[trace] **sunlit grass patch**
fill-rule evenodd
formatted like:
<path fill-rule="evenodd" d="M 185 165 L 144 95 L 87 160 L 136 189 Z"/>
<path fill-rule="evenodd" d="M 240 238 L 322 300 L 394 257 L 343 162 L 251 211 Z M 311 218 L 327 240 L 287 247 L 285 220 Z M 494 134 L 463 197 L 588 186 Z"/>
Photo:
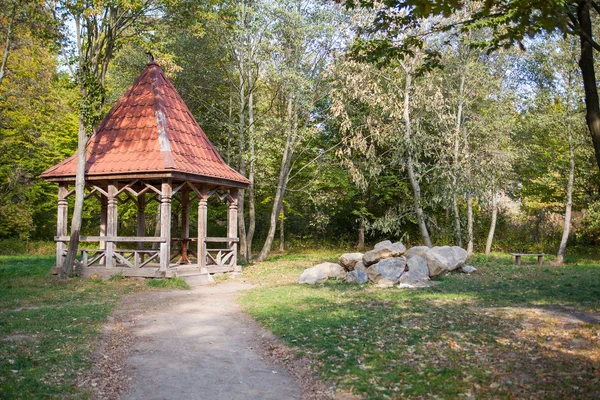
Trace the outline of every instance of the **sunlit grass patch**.
<path fill-rule="evenodd" d="M 431 288 L 414 290 L 380 289 L 368 285 L 358 286 L 332 281 L 316 286 L 294 285 L 303 268 L 331 258 L 308 255 L 290 261 L 287 268 L 285 258 L 260 264 L 260 279 L 271 282 L 249 292 L 241 300 L 246 311 L 303 355 L 307 355 L 322 378 L 370 398 L 414 398 L 434 396 L 453 399 L 462 396 L 489 397 L 592 398 L 600 394 L 600 382 L 596 367 L 600 359 L 599 326 L 595 324 L 566 325 L 551 318 L 532 322 L 530 315 L 509 311 L 510 307 L 521 309 L 529 307 L 565 307 L 591 313 L 600 311 L 600 266 L 592 263 L 559 267 L 530 264 L 515 267 L 509 255 L 496 255 L 492 258 L 477 256 L 470 261 L 480 270 L 474 275 L 453 274 L 440 278 L 441 284 Z M 256 270 L 248 269 L 245 274 L 252 275 Z"/>

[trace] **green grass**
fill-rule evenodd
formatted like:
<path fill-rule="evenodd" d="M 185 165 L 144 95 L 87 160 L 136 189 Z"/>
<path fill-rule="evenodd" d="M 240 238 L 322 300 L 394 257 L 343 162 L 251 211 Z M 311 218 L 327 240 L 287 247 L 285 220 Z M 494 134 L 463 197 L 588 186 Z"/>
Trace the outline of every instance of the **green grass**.
<path fill-rule="evenodd" d="M 0 256 L 0 398 L 57 399 L 76 399 L 87 398 L 91 395 L 83 388 L 77 386 L 79 376 L 89 368 L 93 341 L 99 338 L 102 326 L 120 298 L 125 294 L 142 290 L 151 290 L 142 281 L 125 279 L 119 276 L 107 281 L 76 278 L 63 282 L 49 272 L 54 263 L 54 256 Z"/>
<path fill-rule="evenodd" d="M 497 255 L 489 260 L 479 255 L 470 260 L 480 271 L 474 275 L 453 274 L 440 278 L 441 284 L 431 288 L 414 290 L 378 289 L 370 285 L 356 286 L 334 281 L 318 286 L 296 285 L 295 281 L 303 269 L 317 262 L 336 259 L 334 253 L 314 255 L 283 257 L 246 269 L 245 276 L 263 285 L 245 294 L 241 301 L 248 313 L 296 349 L 299 355 L 309 357 L 314 368 L 323 379 L 368 398 L 407 398 L 438 397 L 451 399 L 466 396 L 481 398 L 597 398 L 600 394 L 600 375 L 597 368 L 600 357 L 600 326 L 596 324 L 566 324 L 546 314 L 532 314 L 531 308 L 553 310 L 566 308 L 584 313 L 598 313 L 600 309 L 600 266 L 595 260 L 571 259 L 572 264 L 560 267 L 532 265 L 536 260 L 523 260 L 527 264 L 516 267 L 508 255 Z"/>
<path fill-rule="evenodd" d="M 150 279 L 146 281 L 146 284 L 151 287 L 157 288 L 180 289 L 190 290 L 190 287 L 184 279 L 179 277 L 172 277 L 174 278 L 160 279 Z"/>

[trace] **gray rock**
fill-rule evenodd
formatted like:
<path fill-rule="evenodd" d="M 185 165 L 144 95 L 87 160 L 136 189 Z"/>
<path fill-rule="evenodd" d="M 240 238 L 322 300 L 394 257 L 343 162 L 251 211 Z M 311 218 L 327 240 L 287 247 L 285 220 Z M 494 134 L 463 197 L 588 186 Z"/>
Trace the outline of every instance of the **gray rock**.
<path fill-rule="evenodd" d="M 376 283 L 383 279 L 386 279 L 394 283 L 398 282 L 405 270 L 406 260 L 403 256 L 399 257 L 389 258 L 384 259 L 373 265 L 367 268 L 367 274 L 370 280 Z"/>
<path fill-rule="evenodd" d="M 355 265 L 354 270 L 359 271 L 366 273 L 367 268 L 362 261 L 360 261 Z"/>
<path fill-rule="evenodd" d="M 469 274 L 479 271 L 473 266 L 468 265 L 460 268 L 459 271 L 468 274 Z"/>
<path fill-rule="evenodd" d="M 412 255 L 409 257 L 407 257 L 406 270 L 400 279 L 400 283 L 413 284 L 419 282 L 425 282 L 430 280 L 429 275 L 429 270 L 426 259 L 416 255 Z"/>
<path fill-rule="evenodd" d="M 432 277 L 438 276 L 447 273 L 449 269 L 448 262 L 446 258 L 439 254 L 432 251 L 429 247 L 425 246 L 417 246 L 410 249 L 407 253 L 407 258 L 411 258 L 413 256 L 419 256 L 426 260 L 429 271 L 429 276 Z"/>
<path fill-rule="evenodd" d="M 348 271 L 350 271 L 354 270 L 356 264 L 360 262 L 362 262 L 363 254 L 364 253 L 346 253 L 341 255 L 339 259 L 339 263 Z"/>
<path fill-rule="evenodd" d="M 364 284 L 364 283 L 368 282 L 368 276 L 364 271 L 360 271 L 355 269 L 355 270 L 350 271 L 346 276 L 345 281 L 348 283 Z"/>
<path fill-rule="evenodd" d="M 375 243 L 374 249 L 377 249 L 381 247 L 387 246 L 391 246 L 392 244 L 393 243 L 389 240 L 386 240 L 379 242 L 376 244 Z"/>
<path fill-rule="evenodd" d="M 434 247 L 430 250 L 446 258 L 448 262 L 448 270 L 451 271 L 455 270 L 464 266 L 468 256 L 467 251 L 458 246 L 443 246 L 439 247 Z"/>
<path fill-rule="evenodd" d="M 388 244 L 382 245 L 381 242 L 379 247 L 377 247 L 372 250 L 365 253 L 363 257 L 363 261 L 365 266 L 369 266 L 378 262 L 383 259 L 393 257 L 397 257 L 403 255 L 406 251 L 406 247 L 400 242 L 392 244 Z"/>
<path fill-rule="evenodd" d="M 325 282 L 329 278 L 335 278 L 342 279 L 346 277 L 346 272 L 343 267 L 338 264 L 326 262 L 304 270 L 299 279 L 299 284 L 310 284 L 321 283 Z"/>

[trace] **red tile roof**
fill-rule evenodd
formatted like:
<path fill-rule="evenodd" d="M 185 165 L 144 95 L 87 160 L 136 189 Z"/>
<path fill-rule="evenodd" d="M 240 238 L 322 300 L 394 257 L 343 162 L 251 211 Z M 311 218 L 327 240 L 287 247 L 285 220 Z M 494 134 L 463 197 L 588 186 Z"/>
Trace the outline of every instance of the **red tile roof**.
<path fill-rule="evenodd" d="M 247 184 L 248 180 L 225 163 L 198 124 L 170 81 L 165 76 L 161 68 L 155 63 L 149 63 L 146 68 L 108 114 L 91 137 L 87 146 L 86 176 L 135 174 L 145 172 L 167 173 L 177 172 Z M 76 172 L 77 154 L 42 173 L 42 177 L 48 179 L 70 177 L 74 177 Z"/>

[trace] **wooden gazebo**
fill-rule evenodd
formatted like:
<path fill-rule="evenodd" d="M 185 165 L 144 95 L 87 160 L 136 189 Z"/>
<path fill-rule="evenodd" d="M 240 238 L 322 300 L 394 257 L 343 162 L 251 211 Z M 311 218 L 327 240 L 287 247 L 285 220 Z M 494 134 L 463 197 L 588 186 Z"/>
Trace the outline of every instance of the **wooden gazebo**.
<path fill-rule="evenodd" d="M 99 244 L 93 248 L 80 249 L 80 265 L 82 276 L 109 276 L 119 273 L 124 276 L 163 277 L 233 271 L 237 270 L 238 216 L 238 189 L 248 187 L 249 181 L 224 162 L 158 64 L 151 62 L 111 110 L 88 141 L 85 178 L 87 199 L 97 198 L 101 205 L 100 223 L 98 236 L 80 236 L 80 242 Z M 68 198 L 74 191 L 77 157 L 74 155 L 44 172 L 42 178 L 58 183 L 58 208 L 56 246 L 56 265 L 61 267 L 68 243 Z M 228 202 L 227 238 L 207 237 L 207 202 L 212 195 Z M 118 205 L 131 200 L 137 204 L 137 237 L 118 236 Z M 145 235 L 145 207 L 151 201 L 158 201 L 160 209 L 160 236 L 150 237 Z M 181 202 L 181 215 L 172 217 L 181 219 L 180 237 L 174 239 L 171 233 L 172 199 Z M 190 206 L 197 201 L 198 213 L 197 224 L 198 236 L 190 239 Z M 172 252 L 172 242 L 177 242 L 178 253 Z M 197 245 L 193 253 L 194 241 Z"/>

